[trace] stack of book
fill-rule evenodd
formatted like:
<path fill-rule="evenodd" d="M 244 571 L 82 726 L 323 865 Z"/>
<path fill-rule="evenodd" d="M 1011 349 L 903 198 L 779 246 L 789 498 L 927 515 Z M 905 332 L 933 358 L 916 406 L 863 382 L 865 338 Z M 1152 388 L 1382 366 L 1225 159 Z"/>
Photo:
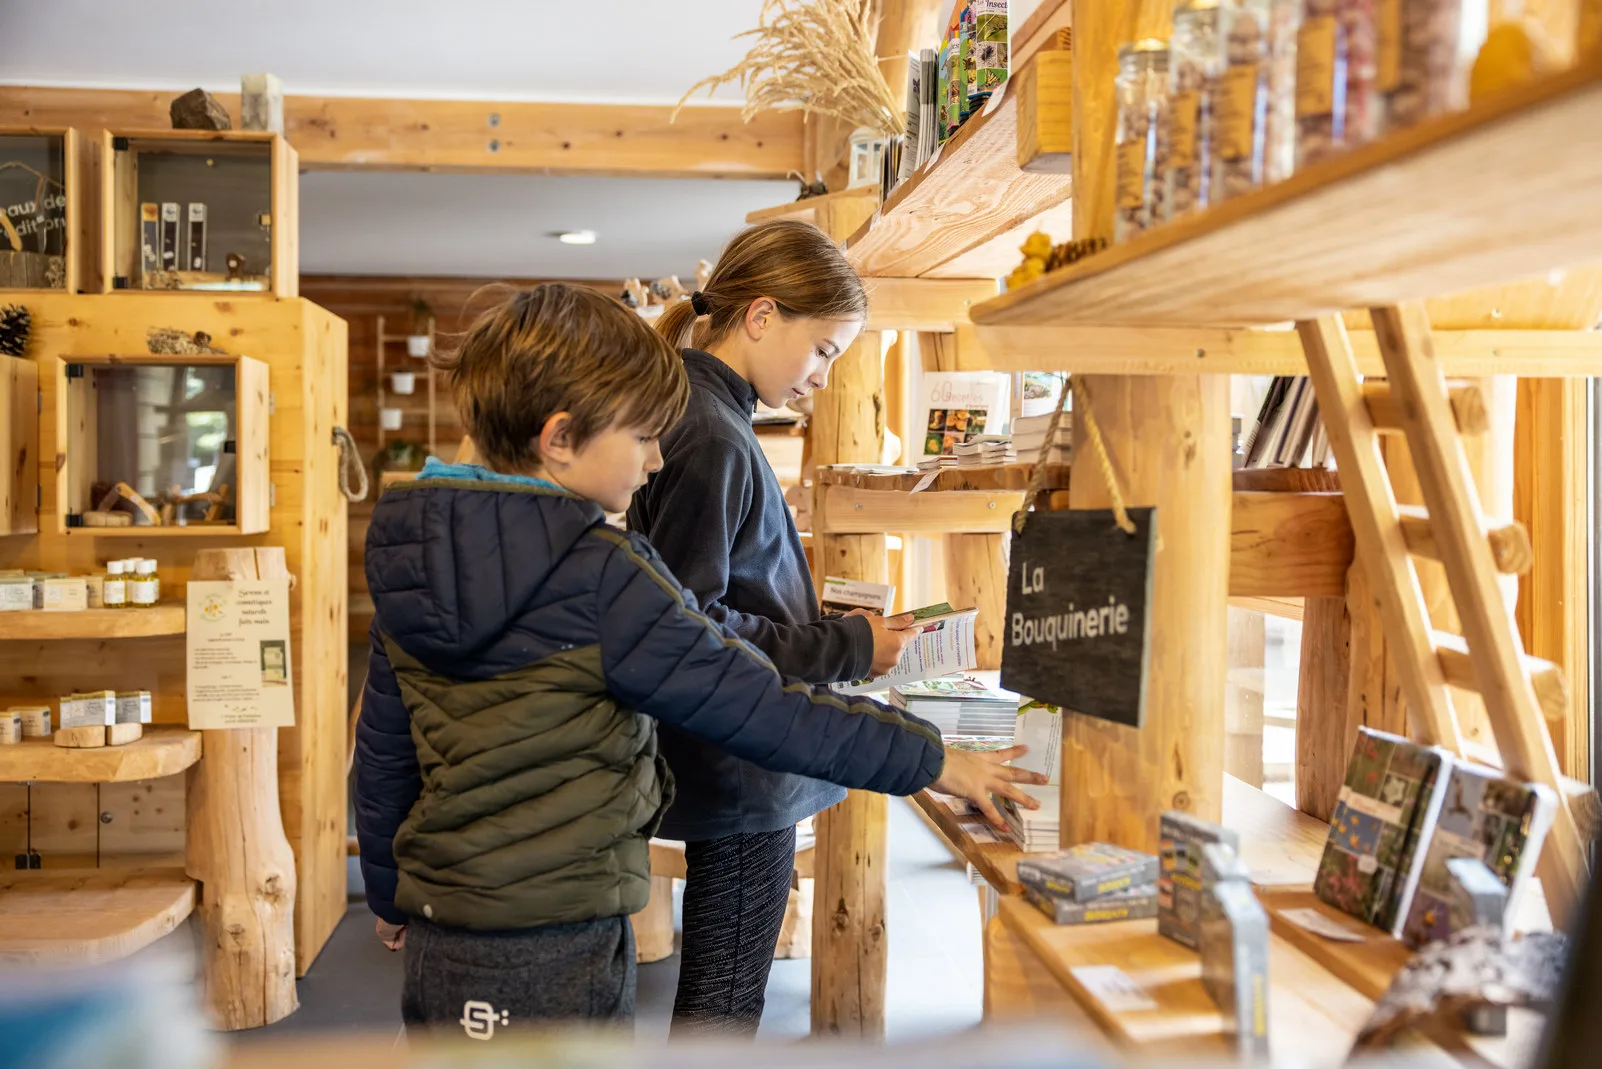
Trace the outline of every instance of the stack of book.
<path fill-rule="evenodd" d="M 1026 898 L 1059 924 L 1082 924 L 1148 918 L 1156 915 L 1158 858 L 1152 855 L 1101 842 L 1083 843 L 1062 852 L 1020 860 L 1016 870 Z"/>
<path fill-rule="evenodd" d="M 974 467 L 1000 465 L 1012 462 L 1015 458 L 1011 439 L 1005 436 L 982 435 L 954 445 L 953 451 L 958 467 Z"/>
<path fill-rule="evenodd" d="M 1066 411 L 1061 415 L 1054 443 L 1047 447 L 1046 438 L 1052 417 L 1050 413 L 1038 415 L 1017 417 L 1012 422 L 1012 441 L 1017 461 L 1021 463 L 1034 463 L 1038 461 L 1055 464 L 1070 463 L 1072 448 L 1072 412 Z"/>
<path fill-rule="evenodd" d="M 942 454 L 921 458 L 916 466 L 919 473 L 926 473 L 946 468 L 957 467 L 958 461 L 954 455 Z"/>
<path fill-rule="evenodd" d="M 1304 376 L 1279 376 L 1274 379 L 1266 395 L 1254 428 L 1245 446 L 1242 468 L 1294 467 L 1321 468 L 1328 466 L 1331 455 L 1327 436 L 1318 414 L 1317 402 L 1310 380 Z"/>
<path fill-rule="evenodd" d="M 1508 889 L 1507 916 L 1513 916 L 1520 894 L 1528 883 L 1556 810 L 1556 796 L 1546 786 L 1516 781 L 1495 770 L 1456 758 L 1447 751 L 1362 727 L 1340 794 L 1313 889 L 1324 902 L 1393 934 L 1414 947 L 1450 936 L 1453 879 L 1446 862 L 1459 857 L 1483 860 Z"/>
<path fill-rule="evenodd" d="M 1060 812 L 1060 786 L 1035 786 L 1019 784 L 1020 789 L 1040 802 L 1040 808 L 1032 810 L 1022 808 L 1009 800 L 1002 800 L 1002 813 L 1022 850 L 1027 853 L 1049 853 L 1059 850 Z"/>
<path fill-rule="evenodd" d="M 888 692 L 891 704 L 935 725 L 944 736 L 1011 738 L 1016 728 L 1018 696 L 1010 692 L 987 686 L 982 682 L 969 676 L 955 675 L 895 686 Z"/>

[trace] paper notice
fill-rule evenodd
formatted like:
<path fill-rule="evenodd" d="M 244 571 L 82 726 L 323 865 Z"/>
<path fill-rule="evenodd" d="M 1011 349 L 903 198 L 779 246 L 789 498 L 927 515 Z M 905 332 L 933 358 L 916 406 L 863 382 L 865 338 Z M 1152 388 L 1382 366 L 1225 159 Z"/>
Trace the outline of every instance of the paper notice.
<path fill-rule="evenodd" d="M 187 585 L 187 690 L 188 726 L 194 730 L 207 729 L 293 726 L 294 707 L 289 635 L 289 587 L 287 579 L 243 582 L 193 581 Z"/>
<path fill-rule="evenodd" d="M 1070 972 L 1081 985 L 1111 1012 L 1134 1012 L 1157 1010 L 1157 1004 L 1131 977 L 1117 966 L 1109 965 L 1072 967 Z"/>
<path fill-rule="evenodd" d="M 1280 917 L 1308 931 L 1334 941 L 1353 942 L 1362 942 L 1366 938 L 1364 934 L 1344 925 L 1313 908 L 1295 908 L 1276 911 Z"/>

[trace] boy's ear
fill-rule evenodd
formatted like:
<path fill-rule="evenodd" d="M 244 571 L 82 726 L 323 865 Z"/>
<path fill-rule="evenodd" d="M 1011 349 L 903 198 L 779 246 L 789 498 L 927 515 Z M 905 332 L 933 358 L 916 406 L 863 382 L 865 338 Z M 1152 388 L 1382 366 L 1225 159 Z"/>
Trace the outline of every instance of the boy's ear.
<path fill-rule="evenodd" d="M 751 302 L 746 313 L 744 325 L 749 338 L 754 341 L 759 340 L 777 317 L 777 305 L 771 298 L 759 297 Z"/>
<path fill-rule="evenodd" d="M 563 464 L 571 462 L 575 451 L 572 444 L 572 425 L 573 419 L 570 413 L 563 411 L 549 416 L 542 428 L 538 440 L 539 454 L 542 461 Z"/>

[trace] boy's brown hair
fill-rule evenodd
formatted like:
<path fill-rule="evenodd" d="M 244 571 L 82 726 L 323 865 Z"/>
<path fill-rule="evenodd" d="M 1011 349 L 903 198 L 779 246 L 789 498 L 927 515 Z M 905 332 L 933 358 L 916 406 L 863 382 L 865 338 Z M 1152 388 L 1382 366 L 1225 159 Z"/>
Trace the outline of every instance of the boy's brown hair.
<path fill-rule="evenodd" d="M 433 366 L 449 373 L 451 387 L 465 428 L 487 465 L 500 471 L 524 471 L 541 462 L 537 440 L 547 420 L 561 411 L 572 415 L 572 444 L 576 449 L 613 424 L 638 427 L 660 435 L 682 416 L 689 398 L 689 385 L 681 357 L 658 333 L 618 301 L 590 288 L 560 283 L 546 283 L 521 291 L 477 318 L 454 352 L 437 357 Z"/>

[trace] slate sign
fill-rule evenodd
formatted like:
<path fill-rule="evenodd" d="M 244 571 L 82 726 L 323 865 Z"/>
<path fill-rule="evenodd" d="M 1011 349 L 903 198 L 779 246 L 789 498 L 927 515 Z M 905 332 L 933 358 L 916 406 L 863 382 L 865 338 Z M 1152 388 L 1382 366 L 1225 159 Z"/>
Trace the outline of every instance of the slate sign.
<path fill-rule="evenodd" d="M 1140 728 L 1145 709 L 1155 517 L 1155 508 L 1128 509 L 1137 533 L 1126 534 L 1115 525 L 1112 510 L 1032 512 L 1022 534 L 1015 534 L 1011 543 L 1001 677 L 1002 687 L 1069 710 Z"/>

